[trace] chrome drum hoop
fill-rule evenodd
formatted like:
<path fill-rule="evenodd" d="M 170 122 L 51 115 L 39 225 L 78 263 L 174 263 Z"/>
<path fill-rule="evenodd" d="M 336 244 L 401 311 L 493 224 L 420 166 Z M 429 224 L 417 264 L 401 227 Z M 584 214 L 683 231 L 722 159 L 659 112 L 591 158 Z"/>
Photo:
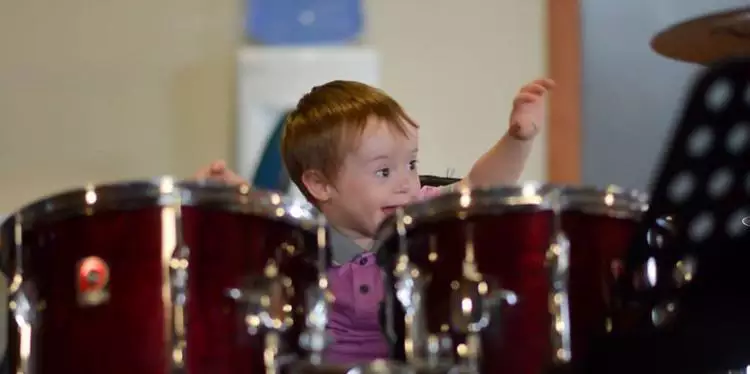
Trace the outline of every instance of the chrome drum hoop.
<path fill-rule="evenodd" d="M 252 188 L 247 185 L 232 186 L 208 181 L 178 181 L 168 176 L 163 176 L 148 180 L 138 180 L 115 183 L 92 184 L 48 196 L 24 206 L 7 217 L 2 226 L 14 225 L 16 219 L 20 218 L 23 229 L 30 229 L 39 224 L 49 223 L 78 216 L 89 216 L 100 212 L 131 210 L 152 206 L 166 206 L 178 203 L 182 206 L 194 206 L 258 216 L 298 225 L 306 229 L 315 227 L 318 213 L 310 203 L 304 200 L 283 195 L 277 192 Z M 165 191 L 165 186 L 171 186 L 170 191 Z"/>

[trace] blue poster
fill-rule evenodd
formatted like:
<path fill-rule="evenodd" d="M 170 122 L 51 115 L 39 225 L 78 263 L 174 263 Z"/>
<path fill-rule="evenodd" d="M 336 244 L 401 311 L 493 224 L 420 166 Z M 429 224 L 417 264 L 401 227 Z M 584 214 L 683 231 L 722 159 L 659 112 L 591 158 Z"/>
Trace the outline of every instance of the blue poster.
<path fill-rule="evenodd" d="M 262 44 L 271 45 L 300 45 L 343 44 L 356 40 L 359 36 L 363 27 L 363 18 L 361 0 L 248 0 L 245 20 L 247 37 Z"/>

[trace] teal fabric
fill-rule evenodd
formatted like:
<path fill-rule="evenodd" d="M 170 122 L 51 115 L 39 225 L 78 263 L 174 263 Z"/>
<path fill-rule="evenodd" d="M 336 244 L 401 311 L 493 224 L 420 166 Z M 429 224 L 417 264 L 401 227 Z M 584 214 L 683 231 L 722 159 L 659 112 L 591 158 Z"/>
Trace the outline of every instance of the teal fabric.
<path fill-rule="evenodd" d="M 281 153 L 281 140 L 285 119 L 288 113 L 286 111 L 279 119 L 269 139 L 263 152 L 259 163 L 252 180 L 252 185 L 258 188 L 279 191 L 283 193 L 288 193 L 291 186 L 291 182 L 287 172 L 283 164 Z"/>

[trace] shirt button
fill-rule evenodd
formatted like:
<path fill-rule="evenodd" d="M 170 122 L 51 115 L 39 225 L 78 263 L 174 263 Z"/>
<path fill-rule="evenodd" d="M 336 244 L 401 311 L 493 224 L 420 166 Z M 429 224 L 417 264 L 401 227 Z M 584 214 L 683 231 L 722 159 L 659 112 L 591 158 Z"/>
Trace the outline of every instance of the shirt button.
<path fill-rule="evenodd" d="M 369 292 L 369 286 L 365 284 L 363 284 L 359 286 L 360 293 L 365 294 Z"/>
<path fill-rule="evenodd" d="M 367 257 L 363 257 L 359 260 L 359 264 L 363 266 L 367 264 L 368 260 L 368 258 Z"/>

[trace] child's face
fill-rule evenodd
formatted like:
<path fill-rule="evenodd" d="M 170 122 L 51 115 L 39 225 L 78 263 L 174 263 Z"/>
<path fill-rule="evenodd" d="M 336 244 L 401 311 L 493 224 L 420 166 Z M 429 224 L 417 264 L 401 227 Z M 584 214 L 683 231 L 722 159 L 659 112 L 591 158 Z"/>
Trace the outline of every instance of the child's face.
<path fill-rule="evenodd" d="M 420 184 L 417 170 L 418 130 L 408 125 L 406 136 L 380 120 L 372 120 L 367 125 L 360 139 L 358 148 L 346 155 L 335 181 L 331 198 L 325 207 L 321 207 L 328 220 L 336 227 L 367 238 L 372 238 L 381 222 L 398 207 L 415 201 L 419 197 Z"/>

